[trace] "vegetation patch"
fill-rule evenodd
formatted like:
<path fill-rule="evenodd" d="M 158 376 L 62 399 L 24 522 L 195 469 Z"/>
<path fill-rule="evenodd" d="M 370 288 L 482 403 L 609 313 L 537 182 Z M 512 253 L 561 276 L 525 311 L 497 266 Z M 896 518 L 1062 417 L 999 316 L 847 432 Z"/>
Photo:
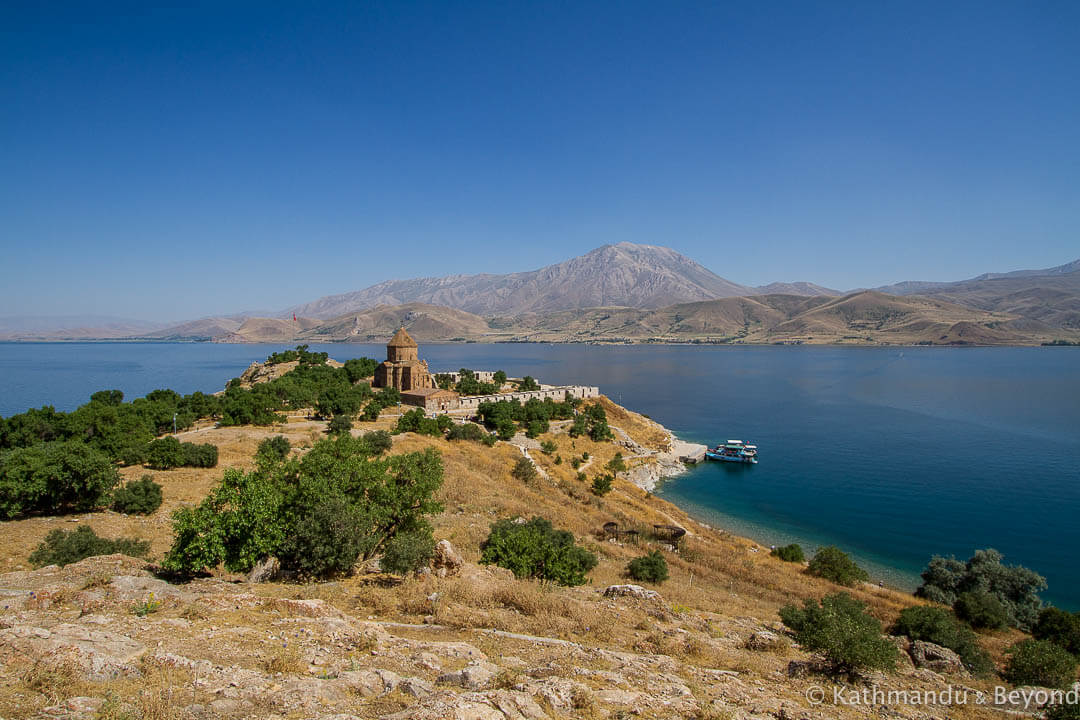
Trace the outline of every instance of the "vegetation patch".
<path fill-rule="evenodd" d="M 820 602 L 807 598 L 802 609 L 790 604 L 779 611 L 782 621 L 794 632 L 796 641 L 808 650 L 822 653 L 834 671 L 852 674 L 865 670 L 893 670 L 899 654 L 897 647 L 883 636 L 880 623 L 866 611 L 866 605 L 845 592 L 826 596 Z"/>
<path fill-rule="evenodd" d="M 162 486 L 154 481 L 152 475 L 145 474 L 138 480 L 129 482 L 114 491 L 112 506 L 113 510 L 126 514 L 140 514 L 147 515 L 152 513 L 158 509 L 162 503 Z"/>
<path fill-rule="evenodd" d="M 1024 630 L 1030 629 L 1036 623 L 1042 604 L 1038 594 L 1047 587 L 1045 578 L 1022 566 L 1007 566 L 1002 563 L 1003 556 L 994 549 L 978 550 L 966 563 L 951 557 L 934 556 L 922 574 L 923 584 L 916 590 L 916 595 L 938 603 L 954 607 L 960 616 L 971 612 L 980 622 L 993 620 L 998 608 L 984 598 L 991 595 L 1004 610 L 1005 624 Z M 960 607 L 955 607 L 963 593 L 976 593 L 975 597 L 967 596 Z"/>
<path fill-rule="evenodd" d="M 669 578 L 668 566 L 665 557 L 658 551 L 654 551 L 646 555 L 631 560 L 627 566 L 627 572 L 633 580 L 654 583 L 661 583 Z"/>
<path fill-rule="evenodd" d="M 567 531 L 554 529 L 549 520 L 535 516 L 530 522 L 519 522 L 507 519 L 501 520 L 492 525 L 489 536 L 482 546 L 481 564 L 494 564 L 509 569 L 519 578 L 534 578 L 553 581 L 561 585 L 579 585 L 586 582 L 585 574 L 597 565 L 598 560 L 596 555 L 575 544 L 573 535 Z"/>
<path fill-rule="evenodd" d="M 845 553 L 835 546 L 827 546 L 818 550 L 808 565 L 807 572 L 812 575 L 825 579 L 844 586 L 851 587 L 860 582 L 866 582 L 870 576 L 861 568 Z"/>
<path fill-rule="evenodd" d="M 118 553 L 139 558 L 146 558 L 150 548 L 150 542 L 133 538 L 124 538 L 112 539 L 100 537 L 88 526 L 83 525 L 72 531 L 52 530 L 29 557 L 30 563 L 36 568 L 54 564 L 61 566 L 77 562 L 91 556 L 105 555 Z"/>

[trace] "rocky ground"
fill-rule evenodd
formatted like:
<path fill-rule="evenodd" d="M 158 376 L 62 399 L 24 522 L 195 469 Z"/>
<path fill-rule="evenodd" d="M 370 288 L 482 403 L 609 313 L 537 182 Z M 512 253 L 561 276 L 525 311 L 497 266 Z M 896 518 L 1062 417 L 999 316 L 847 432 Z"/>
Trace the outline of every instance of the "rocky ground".
<path fill-rule="evenodd" d="M 61 568 L 29 569 L 25 557 L 48 530 L 83 523 L 108 536 L 136 535 L 152 541 L 151 559 L 159 559 L 171 540 L 168 512 L 205 495 L 224 469 L 157 472 L 167 497 L 161 510 L 146 519 L 101 512 L 61 519 L 31 518 L 0 524 L 0 559 L 9 570 L 0 576 L 0 718 L 83 718 L 161 720 L 216 718 L 469 718 L 500 720 L 527 718 L 823 718 L 846 717 L 947 718 L 1001 717 L 1001 708 L 969 704 L 949 707 L 893 702 L 837 703 L 832 688 L 943 692 L 951 686 L 992 693 L 993 681 L 970 678 L 949 651 L 928 645 L 904 646 L 906 660 L 897 673 L 850 680 L 826 677 L 816 659 L 793 645 L 775 613 L 781 605 L 839 589 L 767 554 L 768 548 L 698 523 L 622 477 L 603 499 L 591 495 L 570 462 L 584 455 L 590 476 L 620 451 L 634 468 L 655 463 L 671 442 L 661 427 L 604 399 L 611 424 L 621 429 L 615 442 L 599 443 L 552 432 L 556 453 L 527 449 L 544 474 L 527 484 L 509 476 L 523 450 L 505 442 L 493 448 L 408 434 L 395 437 L 394 452 L 437 446 L 442 454 L 447 476 L 439 495 L 447 510 L 435 519 L 436 537 L 444 540 L 431 571 L 403 579 L 364 569 L 332 582 L 302 584 L 274 580 L 271 567 L 252 577 L 218 574 L 183 584 L 168 583 L 151 562 L 120 556 L 95 557 Z M 585 587 L 565 588 L 514 578 L 510 572 L 477 564 L 480 545 L 496 518 L 541 515 L 571 532 L 601 559 Z M 277 429 L 200 429 L 197 441 L 218 444 L 223 465 L 246 466 L 259 438 L 279 431 L 300 448 L 320 437 L 321 424 L 298 416 Z M 652 549 L 665 553 L 672 577 L 662 584 L 644 588 L 628 585 L 626 562 Z M 853 591 L 886 624 L 914 598 L 870 583 Z M 655 524 L 678 524 L 689 531 L 679 548 L 643 534 L 635 539 L 612 539 L 601 530 L 605 521 L 645 531 Z M 997 659 L 1014 634 L 1001 633 L 982 637 Z M 816 687 L 826 695 L 814 705 Z M 387 427 L 391 419 L 364 428 Z"/>

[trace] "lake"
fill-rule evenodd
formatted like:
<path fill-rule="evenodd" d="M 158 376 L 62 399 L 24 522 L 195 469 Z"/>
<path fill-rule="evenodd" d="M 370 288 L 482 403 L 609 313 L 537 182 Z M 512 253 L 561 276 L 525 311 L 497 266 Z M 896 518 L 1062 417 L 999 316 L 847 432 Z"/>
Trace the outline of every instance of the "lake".
<path fill-rule="evenodd" d="M 613 400 L 654 418 L 687 440 L 712 444 L 734 437 L 759 445 L 760 464 L 750 467 L 709 463 L 665 483 L 657 492 L 705 522 L 772 544 L 799 542 L 809 549 L 833 543 L 854 555 L 876 578 L 909 589 L 917 585 L 919 572 L 933 553 L 968 558 L 976 548 L 993 547 L 1006 554 L 1006 562 L 1029 566 L 1046 576 L 1050 586 L 1043 599 L 1080 611 L 1080 577 L 1071 552 L 1080 545 L 1080 348 L 895 348 L 630 346 L 435 344 L 420 348 L 433 371 L 461 368 L 502 369 L 512 376 L 532 375 L 545 382 L 598 385 Z M 70 411 L 99 389 L 121 388 L 129 399 L 163 386 L 182 392 L 216 391 L 253 361 L 265 359 L 278 345 L 72 343 L 68 344 L 0 343 L 0 413 L 4 416 L 46 403 Z M 312 345 L 340 360 L 363 355 L 383 359 L 382 345 Z"/>

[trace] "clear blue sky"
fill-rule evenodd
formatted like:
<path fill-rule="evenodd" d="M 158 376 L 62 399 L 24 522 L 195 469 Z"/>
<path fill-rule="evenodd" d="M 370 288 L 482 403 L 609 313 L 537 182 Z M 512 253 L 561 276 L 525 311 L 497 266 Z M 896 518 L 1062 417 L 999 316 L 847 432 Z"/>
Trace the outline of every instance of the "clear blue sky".
<path fill-rule="evenodd" d="M 196 3 L 184 10 L 148 10 L 143 3 L 4 3 L 0 10 L 0 239 L 3 251 L 0 315 L 91 313 L 167 320 L 249 309 L 274 309 L 396 277 L 534 269 L 618 240 L 671 246 L 738 283 L 807 280 L 842 289 L 910 279 L 957 279 L 988 271 L 1052 266 L 1080 257 L 1080 3 L 1076 2 L 573 2 Z"/>

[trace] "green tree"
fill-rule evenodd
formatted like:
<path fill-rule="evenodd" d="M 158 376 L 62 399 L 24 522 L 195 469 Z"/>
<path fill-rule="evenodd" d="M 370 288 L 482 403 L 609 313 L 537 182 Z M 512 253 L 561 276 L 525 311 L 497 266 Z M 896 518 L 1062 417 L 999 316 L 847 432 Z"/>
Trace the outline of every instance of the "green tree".
<path fill-rule="evenodd" d="M 501 388 L 503 384 L 505 384 L 507 380 L 507 374 L 501 370 L 497 370 L 493 375 L 493 382 L 497 388 Z"/>
<path fill-rule="evenodd" d="M 853 674 L 863 670 L 893 670 L 898 657 L 898 648 L 882 636 L 881 624 L 866 611 L 866 605 L 844 592 L 824 597 L 820 602 L 812 599 L 805 600 L 803 608 L 792 605 L 785 606 L 779 613 L 782 620 L 794 633 L 796 641 L 808 650 L 822 653 L 834 671 Z"/>
<path fill-rule="evenodd" d="M 415 572 L 428 565 L 434 554 L 435 544 L 430 525 L 425 524 L 409 532 L 396 534 L 386 545 L 380 564 L 381 569 L 385 572 L 401 575 L 405 575 Z"/>
<path fill-rule="evenodd" d="M 115 490 L 113 497 L 112 507 L 115 511 L 126 514 L 140 514 L 149 515 L 158 509 L 163 502 L 162 486 L 154 481 L 151 475 L 145 474 L 138 480 L 129 482 Z"/>
<path fill-rule="evenodd" d="M 966 667 L 975 674 L 987 674 L 993 670 L 993 664 L 987 653 L 979 647 L 976 635 L 971 629 L 963 624 L 950 612 L 942 608 L 927 606 L 916 606 L 903 609 L 891 632 L 895 635 L 905 635 L 914 641 L 919 640 L 933 643 L 956 651 Z"/>
<path fill-rule="evenodd" d="M 1010 619 L 1009 614 L 1005 607 L 996 596 L 984 590 L 973 590 L 959 594 L 953 606 L 957 616 L 975 628 L 1002 629 L 1008 625 Z"/>
<path fill-rule="evenodd" d="M 538 476 L 534 463 L 526 457 L 519 457 L 511 471 L 511 476 L 525 483 L 529 483 L 535 480 Z"/>
<path fill-rule="evenodd" d="M 777 547 L 772 550 L 770 554 L 786 562 L 794 562 L 801 563 L 805 561 L 805 556 L 803 550 L 800 545 L 793 543 L 781 547 Z"/>
<path fill-rule="evenodd" d="M 627 470 L 627 466 L 624 460 L 621 452 L 616 452 L 613 458 L 606 465 L 607 469 L 616 474 L 620 472 L 624 472 Z"/>
<path fill-rule="evenodd" d="M 945 605 L 953 606 L 961 593 L 976 591 L 986 592 L 995 597 L 1005 609 L 1008 624 L 1027 631 L 1036 621 L 1042 604 L 1038 594 L 1047 587 L 1045 578 L 1022 566 L 1007 566 L 1002 563 L 1003 556 L 994 549 L 979 550 L 965 563 L 952 558 L 934 556 L 922 574 L 923 584 L 916 590 L 916 595 Z"/>
<path fill-rule="evenodd" d="M 646 555 L 631 560 L 627 566 L 627 572 L 633 580 L 655 583 L 661 583 L 669 578 L 668 566 L 664 557 L 659 551 L 654 551 Z"/>
<path fill-rule="evenodd" d="M 1032 685 L 1055 688 L 1064 688 L 1072 684 L 1076 679 L 1077 659 L 1072 654 L 1048 641 L 1027 639 L 1013 645 L 1005 651 L 1009 656 L 1003 676 L 1009 682 L 1015 685 Z"/>
<path fill-rule="evenodd" d="M 27 512 L 59 513 L 73 511 L 85 511 L 104 505 L 119 479 L 116 467 L 105 454 L 79 441 L 65 441 L 39 444 L 24 448 L 17 448 L 0 454 L 0 518 L 8 519 Z"/>
<path fill-rule="evenodd" d="M 347 415 L 337 415 L 332 418 L 327 427 L 327 432 L 332 435 L 343 434 L 347 434 L 351 432 L 352 428 L 352 420 Z"/>
<path fill-rule="evenodd" d="M 848 555 L 835 546 L 827 546 L 818 550 L 808 565 L 807 572 L 812 575 L 823 578 L 844 586 L 851 587 L 858 583 L 867 581 L 869 577 L 865 570 L 856 565 Z"/>
<path fill-rule="evenodd" d="M 494 564 L 511 570 L 519 578 L 532 577 L 555 582 L 562 585 L 580 585 L 586 581 L 585 574 L 597 565 L 597 556 L 575 544 L 573 535 L 566 531 L 554 529 L 549 521 L 539 516 L 526 523 L 518 523 L 508 519 L 501 520 L 492 525 L 489 536 L 482 546 L 481 564 Z"/>
<path fill-rule="evenodd" d="M 83 525 L 70 532 L 58 529 L 50 531 L 43 542 L 30 555 L 29 562 L 36 568 L 54 564 L 62 566 L 77 562 L 88 557 L 118 553 L 138 558 L 145 558 L 149 552 L 150 542 L 131 538 L 108 539 L 100 537 L 88 526 Z"/>
<path fill-rule="evenodd" d="M 152 469 L 165 470 L 183 466 L 185 461 L 185 454 L 180 441 L 172 435 L 150 441 L 146 456 L 146 465 Z"/>
<path fill-rule="evenodd" d="M 256 459 L 261 462 L 277 463 L 285 460 L 288 456 L 291 450 L 291 445 L 288 439 L 282 435 L 277 435 L 262 440 L 257 447 L 256 455 Z"/>
<path fill-rule="evenodd" d="M 1032 629 L 1032 635 L 1037 639 L 1050 641 L 1076 656 L 1080 656 L 1080 614 L 1072 613 L 1051 606 L 1043 608 L 1040 612 L 1036 623 Z"/>
<path fill-rule="evenodd" d="M 538 383 L 532 376 L 526 375 L 519 384 L 518 389 L 521 391 L 535 391 L 541 389 Z"/>
<path fill-rule="evenodd" d="M 601 496 L 606 495 L 612 488 L 614 477 L 609 474 L 602 474 L 594 477 L 591 488 L 594 495 Z"/>

